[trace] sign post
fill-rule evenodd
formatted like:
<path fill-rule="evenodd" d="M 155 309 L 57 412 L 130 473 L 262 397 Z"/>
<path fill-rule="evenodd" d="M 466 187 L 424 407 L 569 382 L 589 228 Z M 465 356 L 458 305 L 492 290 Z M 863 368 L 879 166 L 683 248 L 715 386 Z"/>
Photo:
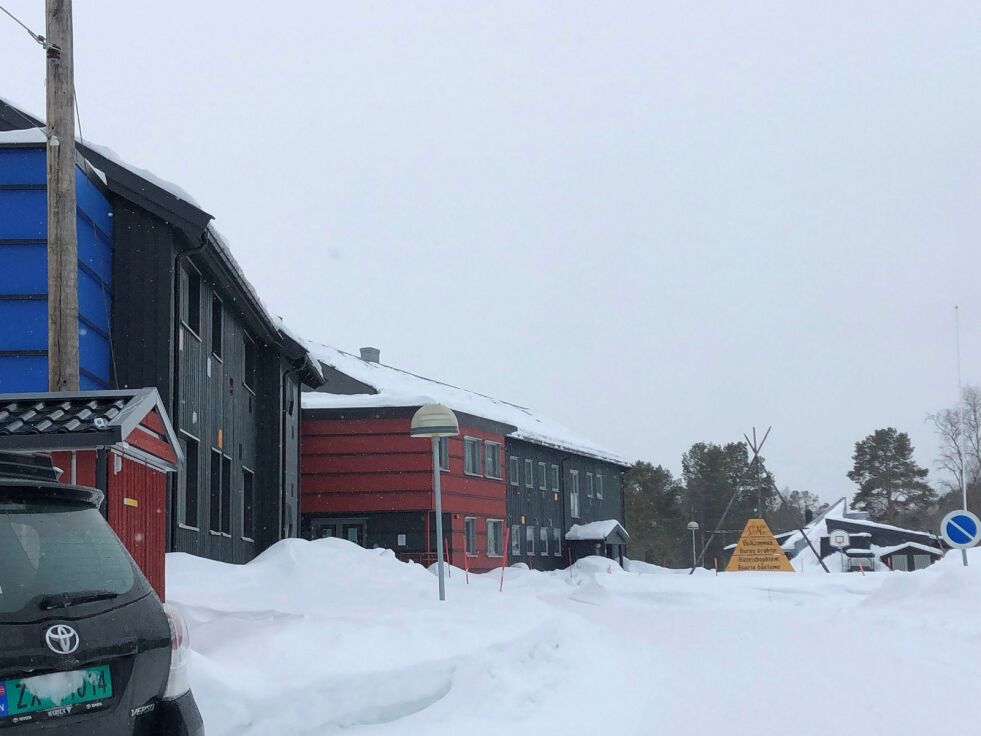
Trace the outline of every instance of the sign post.
<path fill-rule="evenodd" d="M 945 542 L 952 548 L 962 550 L 962 558 L 964 566 L 968 566 L 967 550 L 977 545 L 981 536 L 981 520 L 974 514 L 966 510 L 956 510 L 947 514 L 941 522 L 941 535 Z"/>

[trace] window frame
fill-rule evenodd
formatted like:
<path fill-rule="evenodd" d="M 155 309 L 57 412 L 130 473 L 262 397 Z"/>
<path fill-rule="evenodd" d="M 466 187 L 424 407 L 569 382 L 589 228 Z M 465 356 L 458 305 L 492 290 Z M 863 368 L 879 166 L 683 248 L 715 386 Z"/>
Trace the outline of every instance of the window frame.
<path fill-rule="evenodd" d="M 552 527 L 553 540 L 555 549 L 553 551 L 553 556 L 557 557 L 561 557 L 562 554 L 561 549 L 562 532 L 560 528 L 556 527 Z"/>
<path fill-rule="evenodd" d="M 184 272 L 187 276 L 187 314 L 181 316 L 181 324 L 193 335 L 201 342 L 201 297 L 202 277 L 200 271 L 187 263 L 183 268 Z M 196 326 L 190 323 L 189 318 L 192 312 L 192 300 L 191 296 L 192 292 L 192 283 L 196 284 L 197 288 L 194 300 L 197 306 L 196 315 L 197 313 Z"/>
<path fill-rule="evenodd" d="M 509 484 L 516 487 L 520 485 L 520 459 L 514 455 L 509 455 Z"/>
<path fill-rule="evenodd" d="M 485 528 L 487 536 L 486 540 L 487 556 L 493 558 L 504 558 L 504 520 L 500 518 L 487 518 Z M 491 542 L 494 537 L 491 531 L 492 526 L 496 525 L 499 530 L 499 542 L 500 548 L 497 553 L 492 552 L 491 546 Z"/>
<path fill-rule="evenodd" d="M 587 498 L 595 498 L 594 475 L 592 472 L 587 471 L 585 474 L 587 483 L 586 484 L 586 492 Z"/>
<path fill-rule="evenodd" d="M 549 527 L 543 526 L 539 526 L 539 540 L 540 550 L 539 554 L 546 557 L 550 555 L 549 550 L 549 540 L 550 534 Z"/>
<path fill-rule="evenodd" d="M 179 503 L 179 516 L 178 527 L 185 529 L 200 532 L 200 440 L 181 429 L 181 437 L 184 441 L 185 468 L 183 475 L 184 482 Z M 189 497 L 188 484 L 192 474 L 188 471 L 188 459 L 193 456 L 195 469 L 194 476 L 194 506 L 196 519 L 194 524 L 188 523 L 187 501 Z M 192 454 L 189 443 L 194 443 L 195 447 Z"/>
<path fill-rule="evenodd" d="M 603 474 L 599 472 L 595 473 L 596 493 L 596 498 L 601 500 L 604 499 L 603 480 Z"/>
<path fill-rule="evenodd" d="M 538 461 L 538 472 L 540 476 L 538 483 L 538 488 L 541 490 L 548 490 L 548 478 L 547 463 L 544 461 Z"/>
<path fill-rule="evenodd" d="M 515 556 L 520 557 L 522 553 L 522 545 L 521 524 L 511 524 L 510 553 L 513 557 Z"/>
<path fill-rule="evenodd" d="M 572 487 L 569 492 L 570 506 L 570 516 L 574 519 L 580 519 L 580 510 L 579 497 L 580 493 L 579 478 L 579 473 L 578 469 L 574 469 L 569 472 L 572 480 Z"/>
<path fill-rule="evenodd" d="M 534 488 L 534 463 L 532 459 L 526 458 L 524 461 L 524 488 Z"/>
<path fill-rule="evenodd" d="M 216 293 L 212 293 L 211 308 L 211 340 L 209 345 L 210 355 L 218 360 L 219 363 L 223 363 L 224 353 L 224 308 L 223 301 Z M 218 309 L 218 322 L 217 339 L 216 341 L 215 326 L 216 304 Z M 217 353 L 215 350 L 216 344 L 218 348 Z"/>
<path fill-rule="evenodd" d="M 241 469 L 242 473 L 242 525 L 241 538 L 245 541 L 255 543 L 257 537 L 256 498 L 255 473 L 253 470 L 243 465 Z M 251 511 L 251 524 L 247 523 L 247 511 Z M 251 479 L 251 483 L 246 482 L 247 479 Z"/>
<path fill-rule="evenodd" d="M 257 395 L 258 375 L 258 343 L 247 333 L 243 332 L 243 384 L 253 395 Z M 251 371 L 250 368 L 250 353 L 251 355 Z"/>
<path fill-rule="evenodd" d="M 221 536 L 221 473 L 222 453 L 221 449 L 212 447 L 209 452 L 209 522 L 208 526 L 210 534 L 217 536 Z"/>
<path fill-rule="evenodd" d="M 537 534 L 535 525 L 527 525 L 525 528 L 525 552 L 527 556 L 532 556 L 536 554 L 536 546 L 537 544 L 536 540 Z"/>
<path fill-rule="evenodd" d="M 479 556 L 479 549 L 477 545 L 477 540 L 476 525 L 477 517 L 473 516 L 466 516 L 464 520 L 465 553 L 467 557 L 475 557 Z M 473 544 L 471 550 L 471 536 Z"/>
<path fill-rule="evenodd" d="M 482 477 L 482 464 L 481 460 L 482 450 L 480 438 L 469 436 L 464 436 L 464 474 L 469 476 L 478 477 Z M 475 472 L 467 468 L 471 459 L 469 449 L 472 445 L 476 447 L 476 455 L 475 457 L 477 465 Z"/>
<path fill-rule="evenodd" d="M 503 448 L 501 443 L 488 440 L 484 440 L 483 444 L 484 476 L 490 479 L 499 480 L 503 480 L 502 455 Z M 490 453 L 492 449 L 496 449 L 496 460 L 495 465 L 497 472 L 496 476 L 491 474 L 488 461 L 490 457 Z"/>
<path fill-rule="evenodd" d="M 551 464 L 551 476 L 552 486 L 551 490 L 554 492 L 559 492 L 560 488 L 560 467 L 556 464 Z"/>
<path fill-rule="evenodd" d="M 440 437 L 438 441 L 438 452 L 439 468 L 441 472 L 448 472 L 450 469 L 449 446 L 449 437 Z"/>

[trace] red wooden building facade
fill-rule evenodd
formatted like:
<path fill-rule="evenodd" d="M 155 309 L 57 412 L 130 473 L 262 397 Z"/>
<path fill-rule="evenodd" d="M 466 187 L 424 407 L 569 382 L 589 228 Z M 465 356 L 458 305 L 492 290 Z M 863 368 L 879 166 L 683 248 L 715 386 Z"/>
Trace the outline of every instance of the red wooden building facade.
<path fill-rule="evenodd" d="M 400 558 L 430 564 L 435 560 L 436 550 L 432 456 L 430 440 L 409 437 L 411 418 L 417 407 L 388 407 L 384 408 L 304 409 L 301 427 L 301 505 L 304 537 L 338 536 L 365 546 L 392 548 Z M 458 413 L 461 435 L 445 439 L 441 449 L 441 486 L 444 517 L 444 545 L 452 565 L 485 571 L 499 565 L 504 552 L 503 535 L 506 524 L 506 489 L 504 475 L 504 437 L 511 427 Z"/>

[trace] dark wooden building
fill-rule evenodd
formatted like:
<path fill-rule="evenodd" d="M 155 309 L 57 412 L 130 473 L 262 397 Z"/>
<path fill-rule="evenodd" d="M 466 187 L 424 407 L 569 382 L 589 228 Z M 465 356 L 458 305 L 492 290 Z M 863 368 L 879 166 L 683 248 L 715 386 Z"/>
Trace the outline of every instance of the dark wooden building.
<path fill-rule="evenodd" d="M 83 386 L 95 388 L 156 388 L 172 418 L 187 462 L 168 493 L 168 548 L 229 562 L 246 562 L 274 541 L 298 534 L 300 384 L 319 385 L 322 379 L 305 350 L 265 308 L 212 223 L 212 216 L 180 189 L 122 161 L 107 149 L 79 144 L 79 296 Z M 44 138 L 22 130 L 38 122 L 0 101 L 0 274 L 0 318 L 10 319 L 23 312 L 31 318 L 0 331 L 0 390 L 44 390 L 46 382 L 46 321 L 40 321 L 46 306 L 41 276 L 46 264 L 46 222 L 44 218 Z"/>
<path fill-rule="evenodd" d="M 365 546 L 391 547 L 402 558 L 428 563 L 436 559 L 432 463 L 429 441 L 409 437 L 410 418 L 421 405 L 435 400 L 452 408 L 460 421 L 460 435 L 445 439 L 441 446 L 441 484 L 443 497 L 445 545 L 452 564 L 482 571 L 506 562 L 524 562 L 537 569 L 552 569 L 570 562 L 564 534 L 575 524 L 604 519 L 623 520 L 622 474 L 629 465 L 623 460 L 522 407 L 422 377 L 381 364 L 377 349 L 363 349 L 360 357 L 325 346 L 311 346 L 311 352 L 320 363 L 325 385 L 303 395 L 301 507 L 304 537 L 341 536 Z"/>

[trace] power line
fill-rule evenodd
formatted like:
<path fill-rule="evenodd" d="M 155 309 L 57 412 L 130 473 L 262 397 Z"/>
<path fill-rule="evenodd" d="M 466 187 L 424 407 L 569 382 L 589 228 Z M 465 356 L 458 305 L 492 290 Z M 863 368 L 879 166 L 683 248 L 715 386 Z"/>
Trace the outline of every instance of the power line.
<path fill-rule="evenodd" d="M 25 30 L 31 37 L 35 41 L 40 44 L 43 48 L 47 48 L 48 44 L 45 37 L 32 31 L 29 27 L 4 7 L 0 5 L 0 10 L 4 13 Z"/>

